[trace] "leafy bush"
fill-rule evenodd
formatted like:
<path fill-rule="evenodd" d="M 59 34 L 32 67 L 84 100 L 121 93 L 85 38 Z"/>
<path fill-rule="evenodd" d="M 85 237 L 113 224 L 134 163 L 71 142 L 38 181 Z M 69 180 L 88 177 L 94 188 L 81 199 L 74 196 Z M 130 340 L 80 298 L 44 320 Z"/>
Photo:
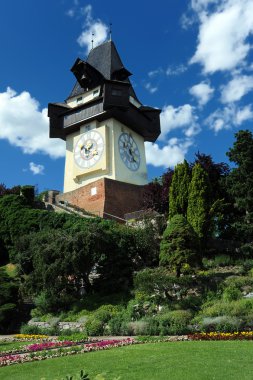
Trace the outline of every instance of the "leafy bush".
<path fill-rule="evenodd" d="M 108 322 L 120 312 L 118 311 L 122 308 L 112 305 L 103 305 L 95 311 L 90 315 L 88 317 L 86 322 L 85 323 L 85 327 L 87 331 L 88 335 L 94 336 L 103 335 Z"/>
<path fill-rule="evenodd" d="M 219 255 L 215 256 L 213 264 L 214 264 L 214 267 L 221 267 L 228 266 L 233 264 L 233 262 L 230 256 L 223 254 L 224 255 Z"/>
<path fill-rule="evenodd" d="M 60 333 L 59 329 L 58 327 L 44 328 L 34 325 L 22 325 L 20 329 L 20 333 L 25 334 L 37 334 L 50 335 L 54 336 L 55 335 L 59 335 Z"/>
<path fill-rule="evenodd" d="M 87 333 L 90 336 L 99 336 L 104 334 L 104 330 L 105 326 L 103 322 L 101 320 L 93 318 L 89 318 L 86 323 L 85 326 Z"/>
<path fill-rule="evenodd" d="M 235 317 L 225 316 L 218 316 L 220 317 L 207 318 L 203 318 L 203 319 L 199 326 L 201 331 L 209 332 L 213 331 L 220 332 L 233 332 L 238 331 L 241 329 L 242 325 L 242 320 L 239 319 Z"/>
<path fill-rule="evenodd" d="M 65 331 L 61 331 L 60 335 L 58 336 L 58 340 L 63 341 L 67 340 L 69 341 L 73 341 L 77 342 L 82 341 L 86 341 L 88 338 L 87 334 L 86 334 L 83 332 L 79 332 L 73 333 L 73 330 L 68 331 L 64 330 Z"/>
<path fill-rule="evenodd" d="M 244 271 L 247 272 L 253 269 L 253 260 L 251 259 L 246 259 L 245 261 L 244 259 L 242 263 Z"/>
<path fill-rule="evenodd" d="M 226 288 L 225 289 L 223 293 L 223 299 L 228 302 L 240 299 L 242 296 L 242 294 L 240 290 L 235 286 L 232 285 Z"/>
<path fill-rule="evenodd" d="M 168 312 L 165 314 L 160 315 L 156 317 L 159 322 L 159 326 L 160 334 L 163 335 L 174 335 L 183 334 L 187 332 L 189 330 L 188 325 L 192 317 L 192 315 L 189 311 L 183 310 L 173 310 L 175 311 Z"/>
<path fill-rule="evenodd" d="M 127 324 L 128 330 L 129 335 L 147 335 L 148 329 L 148 321 L 142 320 L 138 320 L 140 321 L 134 321 L 130 322 Z"/>
<path fill-rule="evenodd" d="M 20 329 L 20 333 L 23 334 L 33 334 L 37 335 L 41 334 L 41 330 L 38 326 L 34 325 L 22 325 Z M 46 333 L 45 335 L 47 335 Z"/>
<path fill-rule="evenodd" d="M 107 327 L 108 329 L 108 333 L 112 335 L 129 335 L 128 324 L 130 321 L 128 315 L 124 312 L 120 312 L 109 320 Z"/>
<path fill-rule="evenodd" d="M 217 301 L 212 303 L 208 303 L 203 305 L 201 315 L 204 317 L 211 317 L 224 316 L 224 315 L 228 316 L 243 317 L 253 313 L 253 299 L 241 299 L 229 302 L 222 300 Z"/>

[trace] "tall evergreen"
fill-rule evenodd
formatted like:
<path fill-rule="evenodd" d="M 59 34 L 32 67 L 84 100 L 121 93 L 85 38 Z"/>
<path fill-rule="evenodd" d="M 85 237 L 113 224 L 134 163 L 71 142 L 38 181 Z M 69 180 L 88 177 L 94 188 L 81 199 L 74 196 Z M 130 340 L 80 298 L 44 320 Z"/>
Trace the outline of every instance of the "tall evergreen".
<path fill-rule="evenodd" d="M 173 217 L 164 232 L 160 247 L 160 265 L 176 271 L 177 277 L 179 277 L 183 266 L 185 264 L 193 265 L 197 263 L 198 259 L 199 240 L 197 234 L 189 223 L 184 216 L 178 214 Z"/>
<path fill-rule="evenodd" d="M 233 146 L 227 154 L 230 160 L 234 162 L 237 166 L 236 168 L 232 169 L 230 174 L 227 179 L 227 189 L 235 201 L 235 207 L 238 213 L 236 227 L 238 234 L 238 238 L 242 241 L 246 243 L 252 242 L 253 230 L 253 133 L 247 130 L 242 130 L 235 134 L 236 140 Z"/>
<path fill-rule="evenodd" d="M 187 214 L 187 219 L 189 223 L 190 223 L 200 239 L 202 239 L 209 236 L 210 232 L 210 217 L 209 213 L 210 209 L 210 201 L 211 189 L 209 179 L 207 174 L 200 164 L 195 164 L 192 171 L 192 179 L 189 188 L 189 192 Z"/>
<path fill-rule="evenodd" d="M 172 179 L 172 181 L 169 193 L 169 220 L 175 215 L 180 214 L 186 216 L 187 212 L 188 200 L 188 195 L 190 180 L 190 168 L 188 163 L 185 159 L 184 162 L 176 166 Z"/>

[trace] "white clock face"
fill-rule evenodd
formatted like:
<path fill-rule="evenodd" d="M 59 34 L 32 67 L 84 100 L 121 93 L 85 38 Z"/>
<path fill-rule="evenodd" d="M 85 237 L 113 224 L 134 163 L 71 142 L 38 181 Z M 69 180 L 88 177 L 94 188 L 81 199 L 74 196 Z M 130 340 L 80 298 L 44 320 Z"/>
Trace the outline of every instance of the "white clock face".
<path fill-rule="evenodd" d="M 140 153 L 137 145 L 135 141 L 131 135 L 127 133 L 122 133 L 119 138 L 118 142 L 120 155 L 122 160 L 128 169 L 132 171 L 136 171 L 139 169 L 140 163 Z"/>
<path fill-rule="evenodd" d="M 100 160 L 103 153 L 104 147 L 104 141 L 102 136 L 97 130 L 91 130 L 81 135 L 75 146 L 74 151 L 74 156 L 75 162 L 79 167 L 84 169 L 88 169 L 96 164 Z"/>

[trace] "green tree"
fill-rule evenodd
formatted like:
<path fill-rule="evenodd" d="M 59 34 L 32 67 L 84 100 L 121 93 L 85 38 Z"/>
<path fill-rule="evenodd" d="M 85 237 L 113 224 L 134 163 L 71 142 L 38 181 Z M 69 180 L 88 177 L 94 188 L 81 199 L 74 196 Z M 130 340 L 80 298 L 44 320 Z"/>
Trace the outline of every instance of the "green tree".
<path fill-rule="evenodd" d="M 18 306 L 17 308 L 18 298 L 18 286 L 14 279 L 10 277 L 6 272 L 5 268 L 0 268 L 0 331 L 3 332 L 10 331 L 11 328 L 13 328 L 13 322 L 15 325 L 15 317 L 17 317 L 17 312 Z"/>
<path fill-rule="evenodd" d="M 190 169 L 189 165 L 185 159 L 184 162 L 175 166 L 175 170 L 173 175 L 169 193 L 169 219 L 171 219 L 174 215 L 179 214 L 186 216 L 187 212 L 188 198 L 189 186 L 191 178 Z"/>
<path fill-rule="evenodd" d="M 195 265 L 198 260 L 198 252 L 199 244 L 198 237 L 191 225 L 189 224 L 184 216 L 177 214 L 170 220 L 169 224 L 164 232 L 160 247 L 160 265 L 164 266 L 176 271 L 177 277 L 179 277 L 181 272 L 182 267 L 184 264 Z"/>
<path fill-rule="evenodd" d="M 187 213 L 187 219 L 197 234 L 200 239 L 206 238 L 210 236 L 210 224 L 211 226 L 210 213 L 211 204 L 210 200 L 211 198 L 210 183 L 207 174 L 200 164 L 195 164 L 192 171 L 192 179 L 189 188 L 189 193 Z"/>
<path fill-rule="evenodd" d="M 247 130 L 242 130 L 235 134 L 236 140 L 232 148 L 227 153 L 229 160 L 235 163 L 236 167 L 232 169 L 227 179 L 227 189 L 235 201 L 235 207 L 238 213 L 236 223 L 235 222 L 238 239 L 245 243 L 252 243 L 253 229 L 253 133 Z M 253 246 L 251 250 L 253 251 Z"/>
<path fill-rule="evenodd" d="M 27 235 L 16 242 L 16 248 L 20 252 L 16 256 L 16 260 L 19 265 L 20 274 L 24 281 L 23 290 L 24 294 L 37 299 L 41 312 L 54 312 L 66 309 L 74 302 L 81 297 L 80 293 L 82 286 L 87 293 L 90 289 L 89 275 L 95 263 L 95 256 L 97 253 L 97 241 L 96 236 L 91 229 L 82 231 L 73 235 L 65 231 L 57 230 L 53 231 L 43 230 L 39 232 Z"/>
<path fill-rule="evenodd" d="M 165 300 L 165 304 L 172 301 L 178 300 L 178 296 L 182 296 L 187 294 L 187 290 L 192 287 L 196 287 L 196 282 L 194 278 L 190 275 L 180 276 L 182 277 L 177 277 L 170 272 L 167 268 L 163 267 L 159 267 L 153 269 L 149 268 L 136 272 L 134 276 L 134 286 L 135 292 L 139 292 L 143 293 L 151 299 L 149 300 L 154 300 L 159 304 L 163 303 Z"/>

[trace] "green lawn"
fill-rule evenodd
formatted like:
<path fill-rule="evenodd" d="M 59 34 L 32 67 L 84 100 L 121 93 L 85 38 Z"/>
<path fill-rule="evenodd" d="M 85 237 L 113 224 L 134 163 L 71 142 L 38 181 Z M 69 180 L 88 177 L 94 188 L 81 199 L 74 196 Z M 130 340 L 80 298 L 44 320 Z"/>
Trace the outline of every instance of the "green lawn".
<path fill-rule="evenodd" d="M 103 351 L 54 359 L 49 359 L 45 361 L 21 364 L 0 368 L 0 376 L 1 380 L 9 379 L 14 380 L 38 380 L 42 379 L 50 380 L 66 378 L 67 374 L 75 374 L 82 369 L 86 370 L 92 377 L 98 373 L 102 373 L 106 374 L 106 380 L 110 380 L 116 377 L 120 376 L 121 380 L 200 380 L 227 380 L 253 380 L 253 341 L 218 341 L 204 342 L 196 341 L 194 342 L 182 342 L 147 344 L 130 346 Z"/>

